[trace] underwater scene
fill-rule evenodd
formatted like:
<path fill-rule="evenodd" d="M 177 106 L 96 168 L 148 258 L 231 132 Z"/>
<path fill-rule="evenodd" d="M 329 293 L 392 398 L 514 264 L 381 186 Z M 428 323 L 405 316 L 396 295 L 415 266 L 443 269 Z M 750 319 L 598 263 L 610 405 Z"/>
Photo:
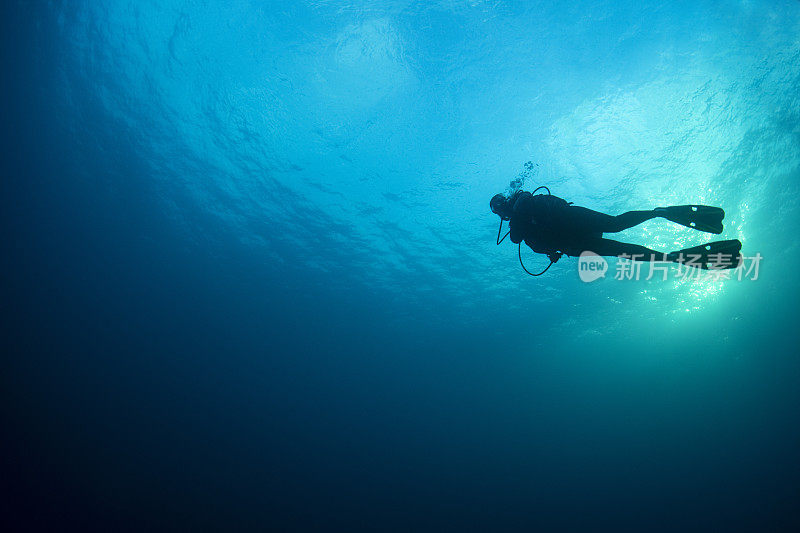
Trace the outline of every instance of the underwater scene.
<path fill-rule="evenodd" d="M 389 1 L 14 0 L 3 6 L 3 44 L 2 302 L 3 531 L 735 531 L 800 531 L 800 270 L 788 263 L 800 256 L 800 4 L 799 0 L 592 1 L 556 2 L 490 0 Z"/>

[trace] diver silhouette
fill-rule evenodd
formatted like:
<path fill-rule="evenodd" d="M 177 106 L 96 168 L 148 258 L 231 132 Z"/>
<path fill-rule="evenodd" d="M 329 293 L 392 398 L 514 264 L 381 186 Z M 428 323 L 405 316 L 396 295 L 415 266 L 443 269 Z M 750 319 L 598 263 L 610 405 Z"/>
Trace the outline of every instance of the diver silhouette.
<path fill-rule="evenodd" d="M 672 262 L 703 269 L 725 269 L 736 268 L 741 262 L 741 242 L 737 239 L 711 242 L 703 245 L 667 253 L 659 252 L 637 244 L 626 243 L 604 238 L 602 234 L 619 232 L 654 218 L 660 217 L 696 230 L 720 235 L 723 229 L 724 209 L 701 205 L 686 205 L 658 208 L 640 211 L 630 211 L 614 216 L 575 205 L 551 194 L 548 188 L 543 186 L 531 192 L 518 191 L 508 196 L 499 193 L 490 200 L 490 209 L 501 218 L 497 239 L 498 246 L 510 233 L 510 240 L 520 246 L 520 261 L 521 265 L 521 243 L 525 242 L 534 252 L 547 255 L 551 262 L 542 272 L 530 275 L 541 275 L 563 255 L 578 256 L 586 250 L 602 256 L 624 256 L 631 260 Z M 503 221 L 509 221 L 509 232 L 501 239 Z M 534 194 L 541 189 L 547 190 L 547 194 Z"/>

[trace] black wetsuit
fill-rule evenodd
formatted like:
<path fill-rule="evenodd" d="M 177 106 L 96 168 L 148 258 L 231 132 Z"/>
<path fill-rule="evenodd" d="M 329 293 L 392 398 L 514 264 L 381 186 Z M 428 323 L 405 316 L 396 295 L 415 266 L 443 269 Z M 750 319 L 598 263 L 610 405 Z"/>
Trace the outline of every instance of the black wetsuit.
<path fill-rule="evenodd" d="M 510 239 L 515 243 L 524 242 L 536 252 L 546 254 L 552 258 L 560 252 L 570 256 L 578 256 L 584 251 L 591 251 L 603 256 L 630 255 L 643 255 L 648 257 L 652 254 L 664 255 L 640 245 L 625 243 L 603 238 L 604 232 L 619 232 L 658 216 L 654 211 L 630 211 L 617 216 L 613 216 L 571 204 L 556 196 L 542 194 L 536 195 L 523 191 L 515 194 L 511 199 L 513 207 L 510 222 Z"/>

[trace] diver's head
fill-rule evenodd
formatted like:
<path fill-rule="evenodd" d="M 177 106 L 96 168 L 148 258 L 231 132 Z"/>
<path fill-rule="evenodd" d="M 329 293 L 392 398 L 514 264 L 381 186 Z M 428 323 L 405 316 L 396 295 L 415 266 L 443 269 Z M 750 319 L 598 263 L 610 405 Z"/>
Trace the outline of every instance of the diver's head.
<path fill-rule="evenodd" d="M 490 207 L 493 213 L 494 213 L 501 217 L 501 220 L 510 220 L 510 214 L 511 208 L 509 200 L 502 194 L 498 194 L 491 198 Z"/>

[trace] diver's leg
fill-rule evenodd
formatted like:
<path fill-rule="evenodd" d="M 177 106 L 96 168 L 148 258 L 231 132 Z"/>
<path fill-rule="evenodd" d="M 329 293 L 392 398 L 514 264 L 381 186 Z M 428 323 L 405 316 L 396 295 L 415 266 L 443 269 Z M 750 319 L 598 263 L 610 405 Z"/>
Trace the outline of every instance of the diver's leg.
<path fill-rule="evenodd" d="M 576 255 L 580 255 L 581 251 L 590 251 L 602 256 L 626 256 L 635 260 L 646 261 L 667 261 L 666 254 L 648 248 L 637 244 L 625 243 L 609 239 L 602 238 L 587 240 L 582 247 L 584 250 L 579 251 Z"/>
<path fill-rule="evenodd" d="M 618 232 L 633 227 L 653 218 L 660 216 L 653 210 L 648 210 L 646 211 L 629 211 L 611 218 L 614 219 L 610 227 L 614 229 L 606 229 L 605 232 Z"/>
<path fill-rule="evenodd" d="M 641 211 L 631 211 L 615 216 L 610 215 L 579 206 L 570 206 L 569 217 L 574 226 L 590 232 L 610 233 L 623 231 L 660 215 L 653 210 Z"/>

